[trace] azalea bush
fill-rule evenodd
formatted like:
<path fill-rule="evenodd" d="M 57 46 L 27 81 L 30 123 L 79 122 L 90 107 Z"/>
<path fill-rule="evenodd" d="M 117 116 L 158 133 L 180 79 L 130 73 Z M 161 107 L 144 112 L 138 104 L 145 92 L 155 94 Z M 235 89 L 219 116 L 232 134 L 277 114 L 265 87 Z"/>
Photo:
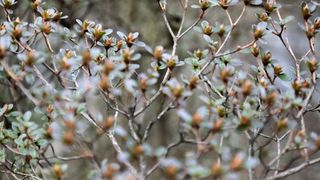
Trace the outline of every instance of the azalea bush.
<path fill-rule="evenodd" d="M 197 0 L 180 0 L 177 4 L 181 11 L 178 28 L 174 28 L 167 13 L 175 2 L 155 0 L 151 3 L 158 4 L 158 13 L 163 19 L 155 25 L 167 28 L 172 43 L 170 47 L 159 44 L 146 44 L 138 32 L 122 32 L 87 19 L 77 19 L 70 28 L 63 22 L 71 17 L 53 7 L 54 2 L 6 0 L 1 0 L 3 18 L 0 25 L 0 148 L 1 176 L 6 179 L 204 179 L 276 179 L 298 174 L 310 166 L 319 164 L 320 132 L 309 129 L 307 125 L 311 115 L 316 116 L 320 109 L 320 103 L 315 103 L 311 100 L 319 96 L 317 83 L 319 79 L 317 34 L 320 29 L 320 18 L 316 17 L 318 4 L 303 2 L 292 9 L 299 12 L 299 16 L 282 13 L 281 4 L 275 0 Z M 257 20 L 242 35 L 247 43 L 227 45 L 229 41 L 236 36 L 235 32 L 246 20 L 243 15 L 248 14 Z M 278 38 L 277 45 L 282 47 L 289 58 L 275 59 L 267 37 Z M 195 36 L 202 41 L 196 49 L 186 49 L 181 40 L 189 36 Z M 295 40 L 288 36 L 288 26 L 298 26 L 304 35 Z M 298 41 L 303 42 L 305 54 L 299 55 L 291 45 Z M 221 21 L 212 21 L 208 13 L 218 11 L 224 13 Z M 26 6 L 31 18 L 27 18 L 19 12 L 21 6 Z M 155 141 L 162 136 L 170 136 L 170 143 L 160 143 Z M 158 125 L 164 122 L 170 123 L 170 128 L 159 130 Z M 292 73 L 287 70 L 286 63 L 293 64 Z M 198 13 L 197 17 L 188 16 L 189 12 Z M 161 104 L 160 110 L 155 110 L 154 104 Z M 238 8 L 237 16 L 230 12 Z M 314 118 L 313 124 L 320 118 Z"/>

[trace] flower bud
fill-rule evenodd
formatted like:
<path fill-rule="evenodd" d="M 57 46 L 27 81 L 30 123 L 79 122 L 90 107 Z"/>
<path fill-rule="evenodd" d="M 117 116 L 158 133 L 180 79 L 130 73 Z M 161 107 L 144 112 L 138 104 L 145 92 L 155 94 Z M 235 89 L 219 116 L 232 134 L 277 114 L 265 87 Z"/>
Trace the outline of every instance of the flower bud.
<path fill-rule="evenodd" d="M 114 122 L 114 118 L 111 116 L 107 117 L 103 122 L 102 127 L 104 130 L 108 130 L 109 129 L 113 126 Z"/>
<path fill-rule="evenodd" d="M 197 112 L 193 115 L 192 120 L 192 127 L 198 129 L 199 128 L 202 121 L 202 118 L 199 112 Z"/>
<path fill-rule="evenodd" d="M 224 123 L 224 119 L 220 118 L 218 118 L 218 119 L 214 121 L 212 130 L 214 134 L 215 133 L 220 132 L 222 129 Z"/>
<path fill-rule="evenodd" d="M 224 24 L 221 24 L 219 27 L 218 35 L 221 37 L 223 37 L 223 36 L 225 33 L 225 29 Z"/>
<path fill-rule="evenodd" d="M 223 106 L 219 105 L 217 108 L 217 113 L 219 117 L 224 117 L 226 114 L 226 110 Z"/>
<path fill-rule="evenodd" d="M 263 53 L 261 57 L 263 65 L 266 66 L 271 62 L 272 55 L 270 51 L 266 51 L 268 52 Z"/>
<path fill-rule="evenodd" d="M 111 87 L 109 78 L 107 77 L 109 76 L 102 75 L 99 85 L 102 90 L 105 91 L 109 91 L 107 90 Z"/>
<path fill-rule="evenodd" d="M 245 81 L 242 85 L 242 92 L 244 96 L 248 96 L 251 92 L 252 88 L 252 84 L 251 81 L 247 80 L 245 80 Z"/>
<path fill-rule="evenodd" d="M 137 157 L 143 154 L 144 152 L 143 146 L 140 144 L 138 144 L 134 146 L 133 151 L 133 155 Z"/>
<path fill-rule="evenodd" d="M 303 15 L 304 20 L 306 21 L 311 17 L 312 13 L 310 8 L 308 4 L 304 2 L 301 4 L 301 8 L 300 8 Z"/>
<path fill-rule="evenodd" d="M 5 47 L 0 44 L 0 60 L 4 58 L 6 55 L 7 51 Z"/>
<path fill-rule="evenodd" d="M 208 25 L 204 27 L 203 32 L 204 34 L 209 36 L 212 35 L 213 31 L 213 27 L 209 25 Z"/>
<path fill-rule="evenodd" d="M 230 165 L 230 169 L 234 171 L 240 171 L 242 168 L 242 164 L 243 166 L 244 161 L 243 157 L 239 154 L 237 154 L 231 161 Z"/>
<path fill-rule="evenodd" d="M 318 30 L 319 28 L 320 30 L 320 17 L 316 17 L 318 18 L 315 18 L 314 23 L 314 28 Z"/>
<path fill-rule="evenodd" d="M 218 2 L 220 6 L 224 9 L 228 9 L 230 2 L 230 0 L 219 0 Z"/>
<path fill-rule="evenodd" d="M 203 11 L 207 10 L 210 6 L 210 4 L 209 0 L 199 0 L 200 7 Z"/>
<path fill-rule="evenodd" d="M 52 171 L 54 175 L 57 179 L 62 179 L 63 173 L 61 166 L 57 164 L 54 164 L 52 168 Z"/>
<path fill-rule="evenodd" d="M 113 177 L 115 174 L 117 170 L 114 166 L 110 165 L 108 165 L 105 169 L 102 174 L 103 178 L 108 179 L 113 179 Z"/>
<path fill-rule="evenodd" d="M 307 25 L 305 33 L 306 33 L 306 35 L 309 39 L 313 38 L 316 33 L 315 29 L 313 25 Z"/>
<path fill-rule="evenodd" d="M 189 87 L 191 90 L 197 87 L 198 82 L 199 80 L 198 76 L 193 76 L 189 82 Z"/>
<path fill-rule="evenodd" d="M 283 73 L 282 68 L 281 66 L 277 65 L 273 67 L 274 73 L 277 77 L 278 76 L 282 74 Z"/>
<path fill-rule="evenodd" d="M 86 66 L 90 64 L 89 63 L 91 60 L 91 54 L 89 50 L 84 50 L 82 53 L 82 65 Z"/>
<path fill-rule="evenodd" d="M 215 162 L 212 166 L 211 168 L 211 172 L 214 177 L 217 178 L 221 176 L 223 172 L 223 170 L 221 164 L 219 162 Z"/>
<path fill-rule="evenodd" d="M 74 140 L 74 134 L 73 130 L 68 130 L 64 133 L 63 137 L 63 141 L 66 145 L 70 145 L 73 144 Z"/>
<path fill-rule="evenodd" d="M 267 22 L 269 18 L 268 14 L 265 12 L 261 12 L 263 13 L 258 14 L 258 19 L 263 22 Z"/>
<path fill-rule="evenodd" d="M 262 36 L 263 38 L 264 32 L 261 28 L 257 27 L 256 28 L 254 31 L 254 37 L 256 40 L 261 38 Z"/>
<path fill-rule="evenodd" d="M 106 60 L 106 61 L 103 68 L 103 72 L 105 75 L 109 75 L 114 69 L 114 63 L 111 61 L 110 60 Z"/>
<path fill-rule="evenodd" d="M 318 67 L 318 63 L 316 59 L 314 58 L 310 59 L 312 60 L 307 61 L 307 65 L 309 69 L 310 72 L 312 73 L 316 71 Z"/>
<path fill-rule="evenodd" d="M 154 51 L 153 55 L 156 60 L 161 61 L 162 60 L 162 56 L 164 51 L 164 48 L 161 46 L 157 46 Z"/>
<path fill-rule="evenodd" d="M 273 0 L 271 1 L 272 0 L 267 0 L 267 1 L 263 3 L 264 8 L 268 14 L 272 13 L 276 8 L 275 3 Z"/>
<path fill-rule="evenodd" d="M 173 57 L 172 57 L 168 59 L 166 65 L 167 63 L 167 67 L 171 70 L 173 70 L 175 68 L 176 64 L 176 62 Z"/>
<path fill-rule="evenodd" d="M 260 52 L 260 50 L 256 43 L 255 42 L 251 48 L 251 53 L 254 57 L 258 57 L 258 56 Z"/>
<path fill-rule="evenodd" d="M 283 131 L 282 130 L 287 128 L 288 126 L 288 119 L 287 118 L 283 118 L 283 119 L 278 120 L 276 126 L 277 124 L 277 132 Z"/>

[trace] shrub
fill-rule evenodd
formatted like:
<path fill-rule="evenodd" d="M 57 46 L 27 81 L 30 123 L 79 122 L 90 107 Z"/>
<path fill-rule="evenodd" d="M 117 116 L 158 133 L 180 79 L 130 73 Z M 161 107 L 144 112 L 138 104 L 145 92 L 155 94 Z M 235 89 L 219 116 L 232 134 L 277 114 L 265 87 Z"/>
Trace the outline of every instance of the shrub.
<path fill-rule="evenodd" d="M 0 153 L 1 171 L 4 177 L 19 179 L 54 179 L 73 178 L 73 174 L 84 179 L 143 179 L 161 177 L 168 179 L 278 179 L 297 173 L 309 166 L 319 163 L 320 136 L 306 128 L 306 115 L 318 113 L 320 104 L 310 102 L 316 96 L 319 73 L 318 66 L 318 51 L 315 42 L 320 26 L 320 19 L 314 16 L 318 4 L 301 2 L 300 7 L 293 7 L 301 13 L 301 26 L 306 37 L 299 37 L 299 41 L 307 41 L 306 53 L 299 57 L 291 45 L 287 30 L 288 23 L 293 24 L 293 20 L 300 17 L 283 16 L 280 4 L 274 0 L 246 0 L 242 1 L 228 0 L 201 0 L 197 1 L 179 0 L 182 9 L 181 22 L 175 30 L 166 14 L 171 5 L 164 0 L 153 1 L 159 5 L 159 12 L 172 39 L 172 47 L 165 48 L 157 43 L 151 47 L 141 41 L 138 32 L 125 33 L 106 28 L 101 24 L 88 20 L 77 20 L 74 27 L 69 28 L 60 22 L 68 17 L 58 10 L 47 5 L 40 0 L 28 1 L 28 9 L 33 15 L 33 19 L 25 22 L 22 17 L 16 16 L 15 11 L 24 2 L 13 0 L 1 0 L 5 19 L 0 25 L 0 78 L 2 93 L 0 115 Z M 228 47 L 227 42 L 235 36 L 234 32 L 241 24 L 244 15 L 251 7 L 257 7 L 260 11 L 256 14 L 257 23 L 252 25 L 251 31 L 240 35 L 246 37 L 247 43 Z M 294 64 L 294 75 L 290 76 L 281 62 L 274 59 L 273 50 L 266 50 L 267 36 L 274 36 L 280 40 L 278 45 L 283 47 L 290 56 L 288 60 Z M 187 49 L 183 49 L 181 41 L 185 36 L 190 36 L 193 30 L 204 43 L 192 52 L 187 53 Z M 208 12 L 218 10 L 224 13 L 224 22 L 211 22 L 205 19 Z M 157 132 L 156 125 L 170 119 L 171 130 Z M 170 144 L 160 144 L 155 142 L 158 136 L 172 136 Z M 192 24 L 188 25 L 187 14 L 191 11 L 200 12 Z M 237 17 L 232 17 L 230 8 L 242 9 Z M 161 103 L 160 112 L 154 109 L 154 103 Z M 257 60 L 255 63 L 245 62 L 244 58 Z M 73 162 L 81 163 L 81 169 L 77 168 Z M 174 118 L 165 118 L 170 112 Z M 189 99 L 197 99 L 198 104 Z"/>

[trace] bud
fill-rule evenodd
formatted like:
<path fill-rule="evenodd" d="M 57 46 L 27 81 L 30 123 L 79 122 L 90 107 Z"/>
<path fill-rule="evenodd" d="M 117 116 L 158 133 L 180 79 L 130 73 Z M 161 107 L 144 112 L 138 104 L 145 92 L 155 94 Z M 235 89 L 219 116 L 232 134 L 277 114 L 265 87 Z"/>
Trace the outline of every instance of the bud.
<path fill-rule="evenodd" d="M 46 34 L 50 34 L 51 32 L 51 26 L 49 22 L 44 22 L 43 26 L 41 27 L 41 31 Z"/>
<path fill-rule="evenodd" d="M 219 117 L 224 117 L 226 114 L 226 110 L 223 106 L 219 105 L 217 108 L 217 113 Z"/>
<path fill-rule="evenodd" d="M 282 130 L 287 128 L 288 126 L 288 119 L 287 118 L 283 118 L 283 119 L 278 120 L 276 126 L 277 124 L 277 132 L 283 131 Z"/>
<path fill-rule="evenodd" d="M 269 18 L 268 14 L 265 12 L 263 12 L 257 15 L 259 20 L 263 22 L 267 22 Z"/>
<path fill-rule="evenodd" d="M 219 27 L 218 35 L 221 37 L 223 37 L 223 36 L 225 33 L 225 29 L 224 24 L 221 24 Z"/>
<path fill-rule="evenodd" d="M 0 43 L 0 60 L 4 58 L 5 57 L 7 52 L 6 48 L 2 45 Z"/>
<path fill-rule="evenodd" d="M 313 25 L 307 25 L 306 29 L 306 33 L 305 31 L 307 37 L 310 39 L 313 38 L 316 33 L 315 29 Z"/>
<path fill-rule="evenodd" d="M 41 3 L 41 0 L 34 0 L 34 3 L 33 1 L 32 6 L 33 10 L 37 10 Z"/>
<path fill-rule="evenodd" d="M 33 66 L 34 62 L 35 64 L 35 56 L 33 51 L 31 51 L 27 53 L 27 56 L 25 62 L 24 61 L 25 65 L 26 65 L 30 67 Z"/>
<path fill-rule="evenodd" d="M 136 37 L 131 31 L 127 36 L 126 42 L 129 48 L 130 47 L 131 47 L 136 39 L 137 39 L 137 35 Z"/>
<path fill-rule="evenodd" d="M 224 123 L 224 119 L 220 118 L 218 118 L 218 119 L 214 121 L 212 130 L 214 134 L 215 133 L 220 132 L 222 129 Z"/>
<path fill-rule="evenodd" d="M 275 102 L 277 97 L 277 92 L 276 91 L 272 91 L 270 94 L 269 92 L 266 98 L 266 103 L 268 106 L 272 106 Z"/>
<path fill-rule="evenodd" d="M 52 139 L 53 129 L 49 126 L 45 131 L 44 136 L 48 139 Z"/>
<path fill-rule="evenodd" d="M 177 98 L 178 98 L 182 95 L 183 89 L 181 85 L 176 85 L 178 86 L 175 86 L 172 90 L 173 95 Z"/>
<path fill-rule="evenodd" d="M 251 92 L 252 87 L 252 83 L 248 80 L 244 80 L 246 81 L 242 84 L 242 92 L 244 96 L 248 96 Z"/>
<path fill-rule="evenodd" d="M 199 128 L 202 121 L 202 118 L 199 112 L 197 112 L 193 115 L 192 120 L 192 127 L 198 129 Z"/>
<path fill-rule="evenodd" d="M 213 164 L 211 168 L 211 172 L 214 177 L 217 178 L 221 176 L 223 172 L 223 170 L 220 163 L 218 162 L 217 162 Z"/>
<path fill-rule="evenodd" d="M 89 63 L 91 60 L 91 54 L 89 50 L 84 50 L 82 53 L 82 64 L 85 66 L 89 65 Z"/>
<path fill-rule="evenodd" d="M 105 169 L 102 174 L 103 178 L 108 179 L 113 179 L 113 177 L 117 170 L 114 166 L 110 165 L 108 165 Z"/>
<path fill-rule="evenodd" d="M 197 59 L 202 59 L 203 55 L 202 51 L 199 49 L 195 50 L 194 53 L 195 57 L 199 58 Z"/>
<path fill-rule="evenodd" d="M 273 67 L 274 73 L 277 77 L 278 76 L 282 74 L 283 73 L 282 68 L 281 66 L 277 65 Z"/>
<path fill-rule="evenodd" d="M 189 87 L 191 90 L 197 87 L 198 81 L 199 80 L 198 76 L 193 76 L 189 82 Z"/>
<path fill-rule="evenodd" d="M 100 87 L 103 91 L 107 91 L 111 86 L 110 85 L 110 81 L 108 77 L 109 76 L 102 75 L 99 85 Z"/>
<path fill-rule="evenodd" d="M 234 171 L 238 171 L 242 169 L 242 167 L 244 160 L 243 162 L 243 157 L 239 154 L 237 154 L 232 160 L 230 164 L 230 169 Z"/>
<path fill-rule="evenodd" d="M 130 49 L 125 49 L 122 51 L 122 55 L 123 61 L 126 63 L 124 64 L 129 64 L 131 62 L 132 58 L 132 51 L 131 53 Z"/>
<path fill-rule="evenodd" d="M 73 130 L 68 130 L 64 133 L 63 138 L 63 142 L 68 145 L 69 145 L 73 144 L 74 140 L 74 134 Z"/>
<path fill-rule="evenodd" d="M 166 62 L 168 68 L 171 70 L 175 68 L 176 64 L 176 62 L 173 57 L 171 57 L 167 60 L 167 64 Z"/>
<path fill-rule="evenodd" d="M 258 56 L 260 52 L 260 50 L 256 43 L 255 42 L 251 48 L 251 53 L 254 57 L 258 57 Z"/>
<path fill-rule="evenodd" d="M 54 175 L 57 179 L 62 179 L 63 173 L 61 166 L 57 164 L 54 164 L 52 168 L 52 171 Z"/>
<path fill-rule="evenodd" d="M 212 35 L 213 31 L 213 27 L 209 25 L 208 25 L 204 27 L 203 32 L 204 34 L 209 36 Z"/>
<path fill-rule="evenodd" d="M 134 146 L 133 151 L 133 155 L 137 157 L 138 156 L 139 156 L 144 153 L 144 150 L 142 145 L 140 144 L 138 144 Z"/>
<path fill-rule="evenodd" d="M 48 114 L 51 114 L 54 110 L 53 106 L 51 105 L 50 104 L 47 108 L 47 110 L 46 110 Z"/>
<path fill-rule="evenodd" d="M 113 126 L 114 122 L 114 118 L 111 116 L 107 117 L 103 122 L 102 127 L 104 130 L 108 130 L 109 129 Z"/>
<path fill-rule="evenodd" d="M 106 60 L 106 61 L 103 68 L 103 72 L 105 75 L 109 75 L 114 69 L 114 63 L 111 61 L 110 60 Z"/>
<path fill-rule="evenodd" d="M 230 76 L 230 73 L 228 69 L 227 68 L 223 68 L 220 72 L 220 76 L 221 80 L 225 83 L 227 83 Z"/>
<path fill-rule="evenodd" d="M 178 168 L 176 166 L 172 165 L 168 165 L 164 170 L 166 175 L 170 178 L 174 178 L 178 171 Z"/>
<path fill-rule="evenodd" d="M 95 41 L 99 41 L 103 36 L 104 34 L 104 30 L 103 32 L 102 27 L 99 23 L 99 25 L 94 26 L 93 31 L 93 36 L 95 37 Z"/>
<path fill-rule="evenodd" d="M 147 88 L 148 88 L 148 84 L 147 81 L 148 81 L 147 77 L 144 77 L 140 78 L 139 82 L 139 86 L 143 93 L 146 92 Z"/>
<path fill-rule="evenodd" d="M 154 51 L 153 55 L 156 60 L 161 61 L 162 59 L 162 57 L 164 49 L 162 46 L 157 46 Z"/>
<path fill-rule="evenodd" d="M 312 13 L 314 10 L 309 8 L 314 8 L 312 7 L 308 7 L 310 6 L 306 3 L 304 2 L 302 3 L 300 8 L 303 15 L 304 20 L 306 21 L 311 17 Z"/>
<path fill-rule="evenodd" d="M 262 37 L 264 34 L 263 30 L 259 27 L 256 26 L 256 28 L 254 28 L 253 35 L 256 40 L 262 38 Z"/>
<path fill-rule="evenodd" d="M 270 14 L 276 9 L 275 2 L 272 0 L 267 0 L 267 1 L 263 3 L 264 8 L 268 14 Z"/>
<path fill-rule="evenodd" d="M 294 90 L 296 95 L 298 95 L 301 90 L 303 87 L 303 85 L 301 81 L 296 80 L 292 82 L 292 87 Z"/>
<path fill-rule="evenodd" d="M 230 0 L 219 0 L 218 2 L 220 6 L 224 9 L 228 9 L 230 2 Z"/>
<path fill-rule="evenodd" d="M 268 52 L 263 53 L 261 57 L 262 61 L 264 66 L 267 66 L 271 61 L 272 55 L 270 51 L 266 51 Z"/>
<path fill-rule="evenodd" d="M 251 125 L 251 121 L 249 117 L 245 116 L 241 116 L 240 121 L 240 126 L 242 126 L 246 127 Z"/>
<path fill-rule="evenodd" d="M 200 7 L 202 10 L 203 11 L 207 10 L 210 6 L 210 4 L 209 0 L 199 0 Z"/>
<path fill-rule="evenodd" d="M 13 30 L 11 36 L 12 34 L 12 37 L 19 41 L 22 36 L 22 32 L 20 28 L 17 26 L 15 26 Z"/>
<path fill-rule="evenodd" d="M 111 47 L 113 43 L 113 39 L 110 37 L 108 37 L 108 39 L 107 37 L 103 43 L 104 46 L 107 51 L 110 47 Z"/>
<path fill-rule="evenodd" d="M 307 61 L 307 65 L 309 69 L 310 72 L 312 73 L 316 71 L 318 67 L 318 63 L 316 59 L 314 58 L 310 59 L 312 60 Z"/>
<path fill-rule="evenodd" d="M 62 70 L 69 70 L 71 66 L 67 61 L 69 60 L 65 57 L 63 57 L 60 62 L 61 71 Z"/>

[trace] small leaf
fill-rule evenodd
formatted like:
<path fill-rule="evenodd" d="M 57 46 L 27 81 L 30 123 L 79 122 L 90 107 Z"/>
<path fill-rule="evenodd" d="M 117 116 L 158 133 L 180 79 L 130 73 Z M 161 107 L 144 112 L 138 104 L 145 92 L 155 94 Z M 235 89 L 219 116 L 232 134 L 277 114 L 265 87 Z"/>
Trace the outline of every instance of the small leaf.
<path fill-rule="evenodd" d="M 290 81 L 291 79 L 287 74 L 283 73 L 278 76 L 281 80 L 286 81 Z"/>
<path fill-rule="evenodd" d="M 280 21 L 280 25 L 284 25 L 295 19 L 295 17 L 293 16 L 289 16 L 285 18 Z"/>

